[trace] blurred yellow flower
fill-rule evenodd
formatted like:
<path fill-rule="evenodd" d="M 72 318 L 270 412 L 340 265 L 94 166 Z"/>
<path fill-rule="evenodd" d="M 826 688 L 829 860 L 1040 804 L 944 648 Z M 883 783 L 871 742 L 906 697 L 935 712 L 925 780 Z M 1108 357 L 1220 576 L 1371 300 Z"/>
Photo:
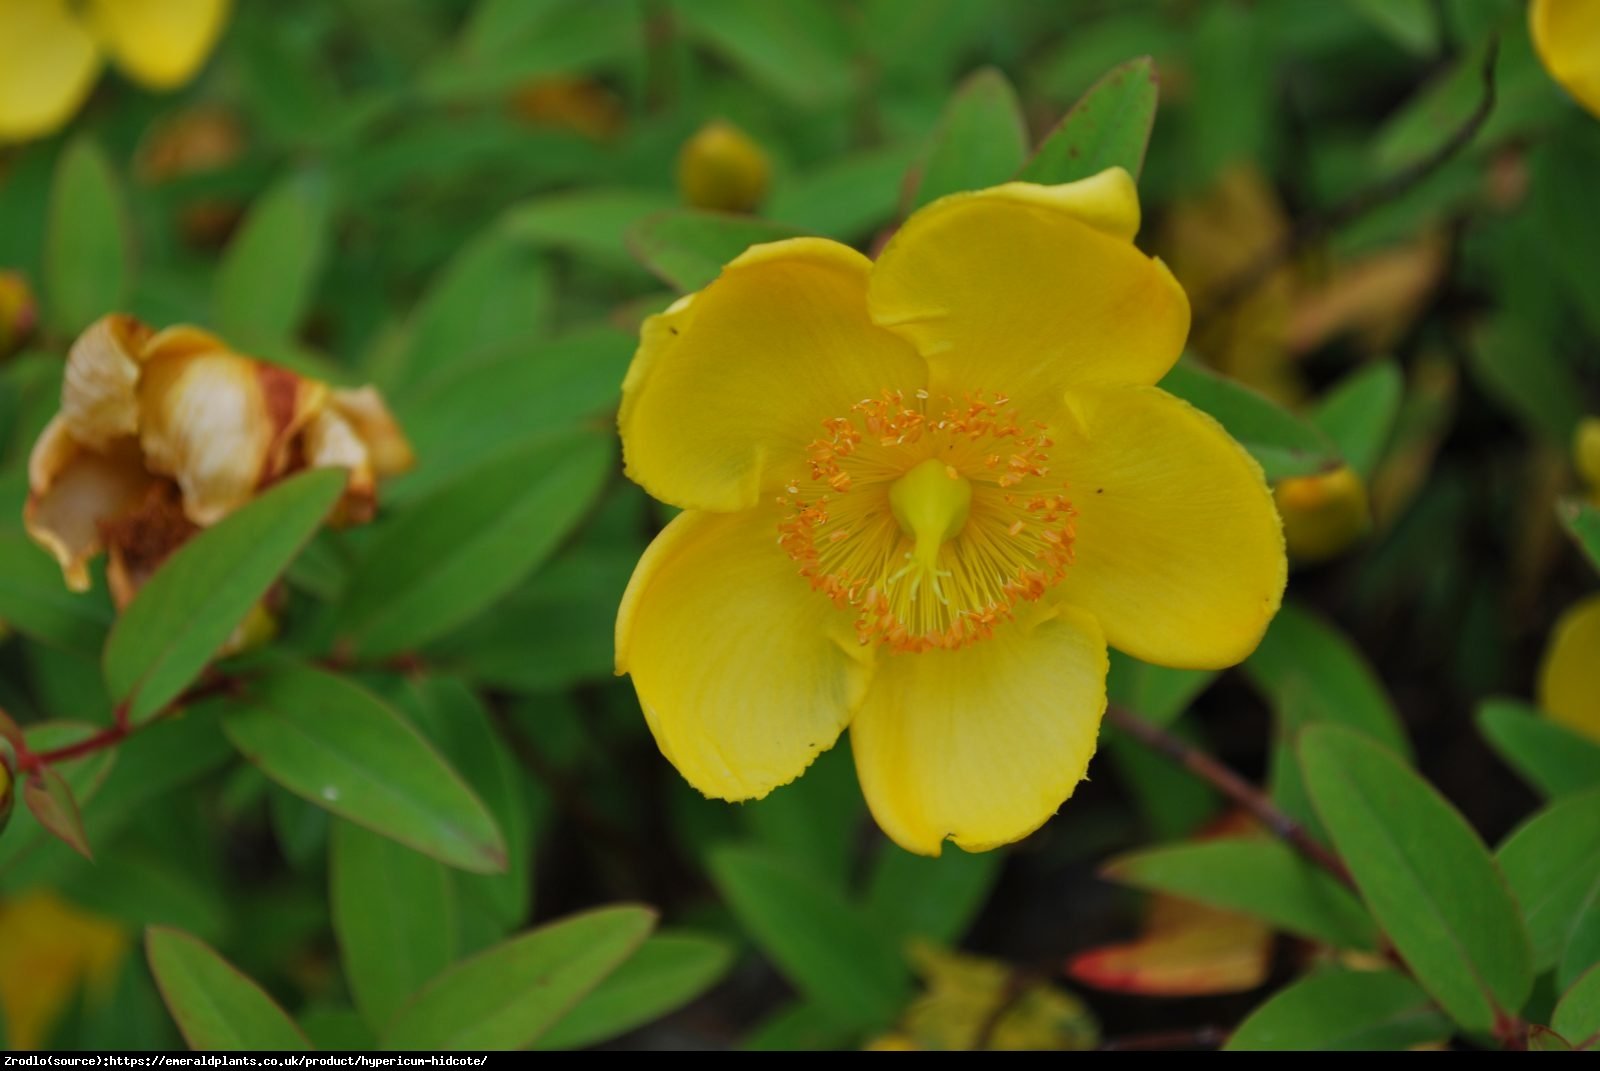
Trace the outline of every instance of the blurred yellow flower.
<path fill-rule="evenodd" d="M 172 90 L 188 82 L 210 54 L 227 19 L 230 0 L 6 0 L 0 7 L 0 142 L 26 140 L 51 134 L 71 119 L 91 91 L 107 58 L 128 77 L 151 90 Z"/>
<path fill-rule="evenodd" d="M 595 141 L 609 140 L 622 132 L 627 115 L 616 94 L 595 79 L 567 76 L 550 76 L 530 81 L 513 92 L 510 103 L 514 114 L 532 124 L 570 131 Z"/>
<path fill-rule="evenodd" d="M 1554 720 L 1600 742 L 1600 594 L 1581 600 L 1562 614 L 1552 631 L 1539 670 L 1538 699 L 1540 707 Z"/>
<path fill-rule="evenodd" d="M 859 779 L 878 824 L 906 850 L 938 855 L 944 839 L 976 851 L 1021 839 L 1045 822 L 1085 775 L 1106 701 L 1107 642 L 1145 661 L 1184 667 L 1226 667 L 1250 654 L 1279 605 L 1287 571 L 1282 531 L 1259 467 L 1211 418 L 1154 386 L 1182 352 L 1190 315 L 1184 293 L 1164 266 L 1134 247 L 1140 211 L 1132 178 L 1117 169 L 1054 188 L 1020 183 L 941 199 L 911 216 L 875 262 L 836 242 L 806 237 L 751 247 L 710 285 L 647 321 L 624 386 L 620 422 L 627 473 L 657 498 L 683 508 L 638 564 L 617 618 L 617 672 L 630 674 L 660 750 L 701 793 L 730 800 L 756 799 L 795 779 L 849 725 Z"/>
<path fill-rule="evenodd" d="M 766 152 L 741 129 L 724 120 L 715 120 L 705 125 L 685 143 L 679 154 L 677 171 L 679 188 L 683 200 L 692 207 L 736 213 L 753 211 L 764 199 L 770 183 L 771 166 Z"/>
<path fill-rule="evenodd" d="M 52 1027 L 78 992 L 87 986 L 92 1000 L 107 997 L 129 946 L 129 937 L 119 924 L 76 908 L 42 890 L 0 903 L 0 1014 L 4 1015 L 6 1036 L 13 1050 L 34 1050 L 47 1042 Z"/>
<path fill-rule="evenodd" d="M 175 326 L 156 333 L 130 316 L 110 315 L 89 326 L 75 342 L 67 360 L 60 410 L 40 435 L 30 458 L 25 524 L 30 535 L 58 559 L 68 586 L 79 592 L 89 587 L 88 561 L 109 550 L 107 577 L 116 603 L 124 606 L 167 556 L 199 529 L 216 523 L 276 480 L 306 467 L 348 468 L 350 482 L 334 519 L 356 523 L 372 516 L 378 477 L 403 471 L 412 463 L 410 447 L 375 389 L 341 390 L 234 352 L 219 338 L 192 326 Z"/>
<path fill-rule="evenodd" d="M 1078 998 L 1041 978 L 1021 978 L 1013 967 L 999 961 L 956 953 L 928 944 L 917 944 L 910 949 L 910 959 L 927 988 L 907 1009 L 897 1036 L 907 1040 L 911 1049 L 938 1051 L 973 1051 L 980 1047 L 996 1051 L 1086 1051 L 1098 1045 L 1099 1027 L 1090 1011 Z"/>
<path fill-rule="evenodd" d="M 1370 530 L 1372 522 L 1366 487 L 1360 476 L 1346 464 L 1331 472 L 1279 480 L 1274 489 L 1274 497 L 1283 522 L 1286 542 L 1290 556 L 1297 561 L 1312 563 L 1324 561 L 1339 555 L 1357 543 Z"/>
<path fill-rule="evenodd" d="M 1600 118 L 1600 0 L 1533 0 L 1529 8 L 1529 24 L 1535 50 L 1548 73 L 1583 107 Z"/>
<path fill-rule="evenodd" d="M 1592 499 L 1600 505 L 1600 417 L 1585 417 L 1579 423 L 1574 436 L 1573 447 L 1574 464 Z"/>

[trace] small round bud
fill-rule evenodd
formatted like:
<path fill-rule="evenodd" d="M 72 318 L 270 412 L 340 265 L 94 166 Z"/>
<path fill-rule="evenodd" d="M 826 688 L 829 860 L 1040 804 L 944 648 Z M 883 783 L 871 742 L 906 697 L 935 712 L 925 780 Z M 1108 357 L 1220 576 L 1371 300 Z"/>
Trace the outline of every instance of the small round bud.
<path fill-rule="evenodd" d="M 32 289 L 23 275 L 15 271 L 0 271 L 0 360 L 12 355 L 24 346 L 35 329 L 38 318 L 38 305 Z"/>
<path fill-rule="evenodd" d="M 750 212 L 760 204 L 768 192 L 771 174 L 770 160 L 762 148 L 740 129 L 724 120 L 714 120 L 704 126 L 684 144 L 678 158 L 678 183 L 682 199 L 692 207 L 731 212 Z"/>
<path fill-rule="evenodd" d="M 1312 563 L 1328 560 L 1344 552 L 1366 535 L 1372 525 L 1366 486 L 1360 476 L 1346 465 L 1333 471 L 1312 476 L 1285 478 L 1274 488 L 1274 497 L 1282 520 L 1289 555 L 1298 561 Z"/>
<path fill-rule="evenodd" d="M 1579 423 L 1573 442 L 1573 455 L 1575 467 L 1594 498 L 1600 501 L 1600 417 L 1585 417 Z"/>

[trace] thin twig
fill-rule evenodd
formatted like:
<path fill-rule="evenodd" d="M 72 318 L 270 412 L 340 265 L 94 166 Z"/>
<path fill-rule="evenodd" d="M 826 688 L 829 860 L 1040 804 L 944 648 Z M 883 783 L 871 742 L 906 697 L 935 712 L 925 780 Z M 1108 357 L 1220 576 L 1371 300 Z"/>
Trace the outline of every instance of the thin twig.
<path fill-rule="evenodd" d="M 1202 1027 L 1155 1032 L 1110 1039 L 1098 1046 L 1098 1051 L 1162 1051 L 1186 1049 L 1209 1049 L 1218 1047 L 1224 1043 L 1229 1035 L 1228 1031 L 1216 1026 L 1202 1026 Z"/>
<path fill-rule="evenodd" d="M 1277 807 L 1262 791 L 1213 757 L 1127 709 L 1112 704 L 1107 710 L 1106 720 L 1131 737 L 1189 770 L 1250 813 L 1274 834 L 1284 840 L 1309 860 L 1327 871 L 1348 886 L 1354 887 L 1350 873 L 1339 858 L 1309 834 L 1302 824 Z"/>
<path fill-rule="evenodd" d="M 1498 38 L 1490 39 L 1481 72 L 1483 91 L 1476 108 L 1452 134 L 1434 150 L 1411 165 L 1341 201 L 1324 212 L 1301 216 L 1278 242 L 1198 302 L 1192 335 L 1199 335 L 1216 317 L 1225 314 L 1255 291 L 1276 270 L 1297 258 L 1308 245 L 1410 192 L 1472 142 L 1492 112 L 1496 101 L 1495 66 L 1499 48 Z"/>

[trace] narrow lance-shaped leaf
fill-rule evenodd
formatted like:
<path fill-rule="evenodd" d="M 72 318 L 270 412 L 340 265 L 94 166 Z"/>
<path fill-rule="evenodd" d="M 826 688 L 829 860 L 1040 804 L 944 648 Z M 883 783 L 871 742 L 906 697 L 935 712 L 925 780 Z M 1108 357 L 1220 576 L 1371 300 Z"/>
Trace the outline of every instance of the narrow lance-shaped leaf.
<path fill-rule="evenodd" d="M 466 474 L 438 494 L 393 519 L 375 541 L 352 582 L 343 625 L 360 653 L 377 656 L 413 649 L 459 625 L 506 593 L 552 552 L 599 494 L 611 465 L 611 448 L 606 439 L 586 431 L 542 436 Z"/>
<path fill-rule="evenodd" d="M 653 215 L 638 222 L 627 233 L 627 243 L 635 258 L 658 277 L 683 293 L 697 291 L 714 280 L 724 266 L 751 246 L 799 236 L 803 232 L 796 228 L 754 217 L 685 209 Z"/>
<path fill-rule="evenodd" d="M 1419 987 L 1396 971 L 1331 971 L 1309 975 L 1275 994 L 1239 1025 L 1225 1047 L 1231 1051 L 1356 1051 L 1399 1050 L 1450 1036 L 1451 1026 Z"/>
<path fill-rule="evenodd" d="M 1600 965 L 1596 965 L 1579 978 L 1562 997 L 1555 1009 L 1551 1023 L 1552 1028 L 1576 1050 L 1587 1051 L 1600 1047 Z"/>
<path fill-rule="evenodd" d="M 309 1050 L 311 1046 L 298 1027 L 267 993 L 204 943 L 182 931 L 160 926 L 148 929 L 145 942 L 149 965 L 168 1009 L 190 1048 L 196 1051 Z"/>
<path fill-rule="evenodd" d="M 30 811 L 45 830 L 66 843 L 86 859 L 93 860 L 78 804 L 67 781 L 56 770 L 46 767 L 29 775 L 24 785 L 24 799 Z"/>
<path fill-rule="evenodd" d="M 1445 799 L 1391 752 L 1354 731 L 1338 726 L 1319 724 L 1302 732 L 1299 747 L 1308 792 L 1369 908 L 1419 982 L 1460 1025 L 1469 1030 L 1484 1032 L 1519 1010 L 1531 991 L 1533 976 L 1528 936 L 1515 900 L 1476 833 Z"/>
<path fill-rule="evenodd" d="M 383 1037 L 384 1046 L 391 1049 L 444 1050 L 522 1049 L 531 1045 L 631 955 L 648 936 L 655 923 L 655 912 L 639 906 L 620 906 L 591 911 L 556 922 L 506 942 L 460 964 L 433 980 L 399 1011 Z"/>
<path fill-rule="evenodd" d="M 1480 706 L 1477 718 L 1480 732 L 1504 761 L 1546 797 L 1551 798 L 1600 786 L 1600 745 L 1551 719 L 1535 708 L 1514 700 L 1488 700 Z"/>
<path fill-rule="evenodd" d="M 913 171 L 915 179 L 908 207 L 913 210 L 948 194 L 985 188 L 1006 181 L 1022 165 L 1027 153 L 1027 129 L 1016 94 L 1002 72 L 986 67 L 967 78 L 948 101 L 923 158 Z"/>
<path fill-rule="evenodd" d="M 1330 470 L 1339 464 L 1338 452 L 1320 431 L 1246 386 L 1206 370 L 1187 359 L 1175 366 L 1161 381 L 1160 386 L 1214 417 L 1261 465 L 1268 480 L 1307 475 Z"/>
<path fill-rule="evenodd" d="M 73 141 L 60 156 L 51 192 L 44 261 L 45 290 L 51 321 L 61 334 L 72 337 L 102 315 L 123 307 L 129 290 L 130 238 L 126 212 L 116 177 L 102 150 L 92 140 L 81 138 Z"/>
<path fill-rule="evenodd" d="M 506 868 L 504 839 L 484 805 L 431 745 L 395 711 L 365 689 L 341 677 L 304 666 L 283 664 L 248 682 L 241 706 L 225 714 L 222 728 L 236 747 L 281 786 L 329 811 L 452 865 L 477 873 L 496 873 Z"/>
<path fill-rule="evenodd" d="M 258 199 L 225 253 L 215 283 L 214 312 L 218 329 L 238 345 L 251 346 L 274 343 L 293 337 L 310 301 L 323 258 L 328 211 L 328 193 L 325 179 L 315 174 L 295 174 L 279 183 Z"/>
<path fill-rule="evenodd" d="M 128 704 L 136 721 L 160 711 L 194 680 L 326 517 L 345 486 L 345 471 L 325 469 L 305 473 L 284 481 L 184 545 L 154 575 L 120 617 L 109 638 L 103 658 L 107 687 L 114 699 Z"/>
<path fill-rule="evenodd" d="M 736 915 L 776 965 L 804 995 L 842 1022 L 862 1028 L 885 1027 L 897 1014 L 910 991 L 910 977 L 895 936 L 874 924 L 867 914 L 797 866 L 762 852 L 741 848 L 725 848 L 712 855 L 711 874 Z"/>
<path fill-rule="evenodd" d="M 662 933 L 648 938 L 636 953 L 561 1018 L 537 1043 L 539 1049 L 579 1048 L 603 1042 L 659 1018 L 695 999 L 724 976 L 733 963 L 733 949 L 721 939 L 686 933 Z"/>
<path fill-rule="evenodd" d="M 1018 180 L 1057 185 L 1091 176 L 1111 166 L 1121 166 L 1137 179 L 1140 173 L 1155 117 L 1159 94 L 1159 81 L 1153 60 L 1147 56 L 1133 59 L 1112 70 L 1091 87 L 1040 145 L 1035 153 L 1017 175 Z"/>
<path fill-rule="evenodd" d="M 1535 969 L 1540 971 L 1557 966 L 1587 914 L 1600 912 L 1600 786 L 1562 798 L 1528 819 L 1507 838 L 1495 857 L 1522 909 L 1531 940 Z"/>

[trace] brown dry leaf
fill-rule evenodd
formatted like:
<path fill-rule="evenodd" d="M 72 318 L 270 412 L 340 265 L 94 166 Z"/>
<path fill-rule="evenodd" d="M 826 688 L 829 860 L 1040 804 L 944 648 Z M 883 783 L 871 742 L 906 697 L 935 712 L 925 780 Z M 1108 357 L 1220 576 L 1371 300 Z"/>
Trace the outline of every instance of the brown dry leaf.
<path fill-rule="evenodd" d="M 1437 285 L 1447 266 L 1447 246 L 1442 236 L 1426 234 L 1416 241 L 1372 254 L 1336 267 L 1326 281 L 1316 285 L 1303 282 L 1296 292 L 1288 322 L 1287 343 L 1291 354 L 1305 354 L 1348 332 L 1356 333 L 1364 349 L 1375 352 L 1388 348 L 1410 327 Z"/>

